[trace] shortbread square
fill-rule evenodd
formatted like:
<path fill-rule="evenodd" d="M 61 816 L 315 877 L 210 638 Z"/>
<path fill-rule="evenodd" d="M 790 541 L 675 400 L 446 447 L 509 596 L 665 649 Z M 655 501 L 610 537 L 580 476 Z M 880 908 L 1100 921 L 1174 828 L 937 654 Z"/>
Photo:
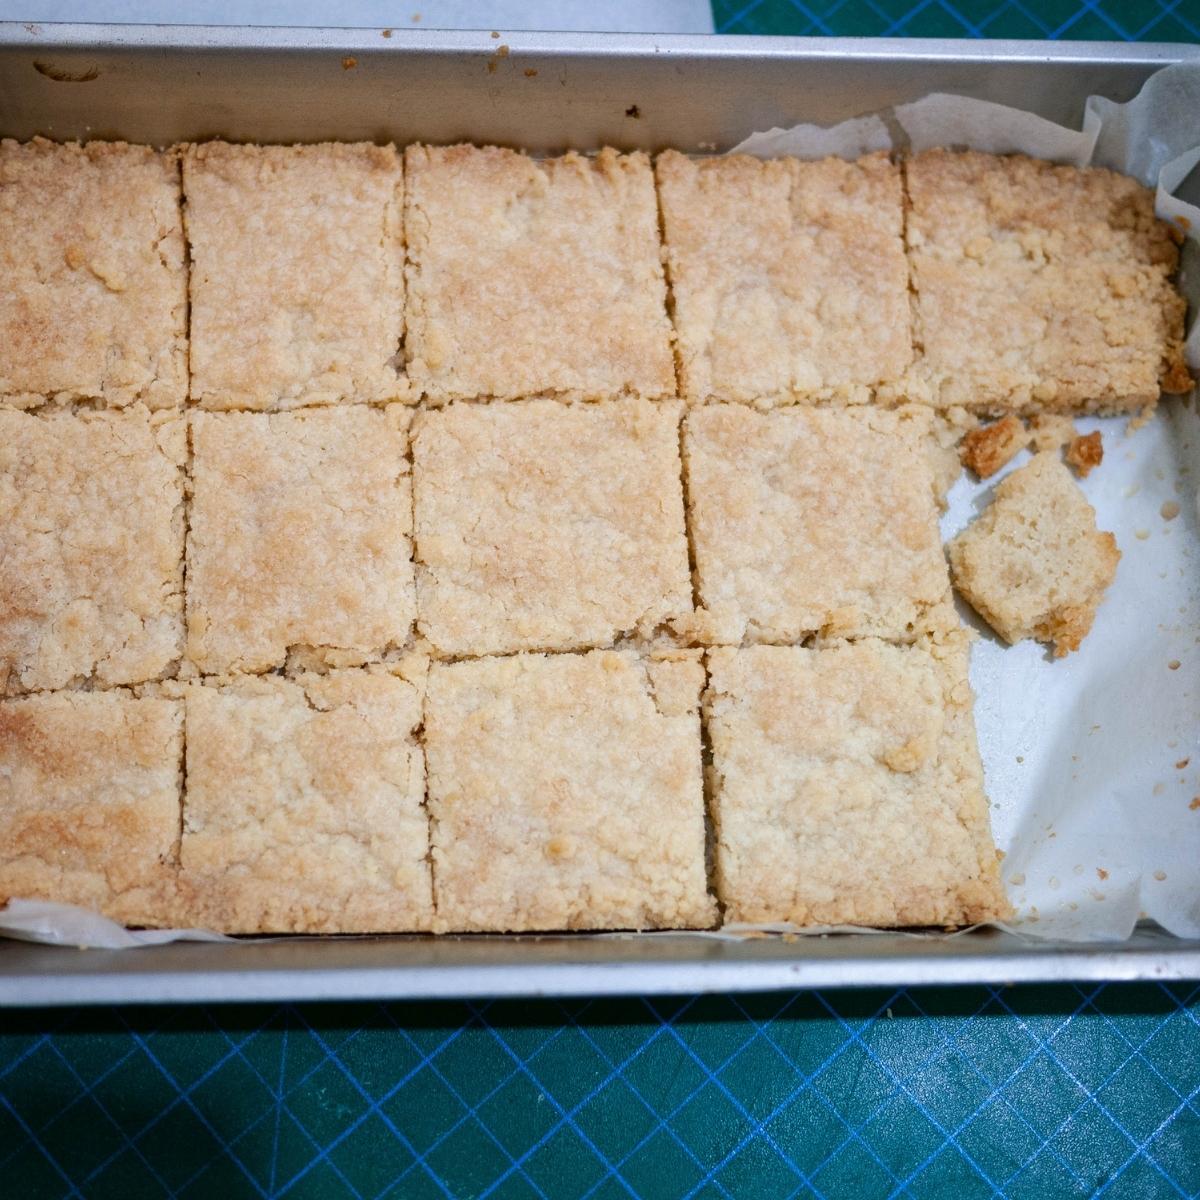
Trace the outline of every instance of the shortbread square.
<path fill-rule="evenodd" d="M 652 171 L 645 153 L 622 155 L 608 148 L 592 159 L 575 153 L 542 161 L 497 147 L 413 145 L 406 150 L 406 219 L 408 304 L 406 353 L 409 378 L 432 403 L 471 397 L 513 398 L 574 392 L 588 398 L 625 394 L 654 398 L 675 395 L 675 378 Z"/>
<path fill-rule="evenodd" d="M 190 924 L 233 933 L 330 933 L 403 931 L 429 928 L 432 916 L 428 829 L 424 806 L 424 758 L 414 733 L 420 724 L 423 683 L 376 667 L 296 676 L 247 677 L 189 686 L 186 691 L 187 787 L 182 840 L 180 891 Z"/>
<path fill-rule="evenodd" d="M 183 586 L 185 421 L 175 414 L 149 412 L 139 404 L 122 412 L 30 413 L 0 410 L 0 695 L 89 684 L 106 687 L 152 680 L 174 673 L 183 651 Z"/>
<path fill-rule="evenodd" d="M 583 405 L 548 400 L 486 405 L 456 404 L 417 416 L 412 437 L 419 627 L 439 655 L 454 656 L 607 646 L 628 635 L 653 636 L 659 627 L 692 613 L 692 597 L 684 519 L 678 428 L 680 404 L 631 399 Z"/>
<path fill-rule="evenodd" d="M 439 924 L 446 929 L 507 931 L 707 927 L 716 919 L 715 907 L 706 889 L 704 808 L 698 704 L 705 673 L 696 656 L 678 661 L 647 661 L 630 652 L 600 651 L 581 655 L 524 655 L 431 665 L 425 720 L 436 905 Z"/>
<path fill-rule="evenodd" d="M 711 744 L 717 887 L 728 921 L 755 923 L 790 922 L 799 925 L 966 925 L 1006 916 L 1009 910 L 999 878 L 972 718 L 972 696 L 967 677 L 968 637 L 959 631 L 940 641 L 896 646 L 873 639 L 818 648 L 763 646 L 711 650 L 705 720 Z"/>
<path fill-rule="evenodd" d="M 183 705 L 169 699 L 137 698 L 124 691 L 48 693 L 0 701 L 0 900 L 15 898 L 44 900 L 87 907 L 129 925 L 170 925 L 175 919 L 174 882 L 178 851 L 183 748 Z"/>
<path fill-rule="evenodd" d="M 396 405 L 383 409 L 355 406 L 280 413 L 196 413 L 193 418 L 193 495 L 188 536 L 187 579 L 188 658 L 205 674 L 263 671 L 283 666 L 291 652 L 339 666 L 357 665 L 407 643 L 416 609 L 411 552 L 411 495 L 407 448 L 408 409 Z"/>
<path fill-rule="evenodd" d="M 38 138 L 26 144 L 7 139 L 0 142 L 0 351 L 0 406 L 32 408 L 49 401 L 65 403 L 81 401 L 117 408 L 139 401 L 153 409 L 182 407 L 187 394 L 187 297 L 178 164 L 173 155 L 126 143 L 57 144 Z"/>
<path fill-rule="evenodd" d="M 1175 233 L 1154 214 L 1154 193 L 1131 178 L 1103 169 L 1062 166 L 1021 156 L 1000 156 L 936 149 L 917 155 L 905 165 L 910 210 L 907 237 L 915 300 L 915 335 L 922 352 L 914 367 L 908 394 L 944 407 L 962 405 L 982 411 L 1026 410 L 1121 411 L 1154 405 L 1161 390 L 1180 392 L 1192 387 L 1182 356 L 1184 302 L 1170 282 L 1179 258 Z"/>
<path fill-rule="evenodd" d="M 689 401 L 730 400 L 767 406 L 797 400 L 867 401 L 876 387 L 899 381 L 912 360 L 907 269 L 902 238 L 903 213 L 900 169 L 880 153 L 851 162 L 833 158 L 813 162 L 787 158 L 765 160 L 739 155 L 692 160 L 675 151 L 665 151 L 656 161 L 683 393 Z"/>
<path fill-rule="evenodd" d="M 699 606 L 694 626 L 701 642 L 799 642 L 810 636 L 908 638 L 942 619 L 949 596 L 949 582 L 939 534 L 930 410 L 912 406 L 895 410 L 794 407 L 764 413 L 743 405 L 712 405 L 691 410 L 685 420 L 683 444 Z"/>
<path fill-rule="evenodd" d="M 206 409 L 282 410 L 311 405 L 391 401 L 409 396 L 401 366 L 404 308 L 402 209 L 403 163 L 395 147 L 360 144 L 261 146 L 209 142 L 184 148 L 183 163 L 187 234 L 191 253 L 191 395 Z"/>
<path fill-rule="evenodd" d="M 1009 644 L 1028 638 L 1053 643 L 1056 658 L 1078 648 L 1093 625 L 1096 611 L 1115 575 L 1121 555 L 1112 532 L 1097 531 L 1095 512 L 1055 450 L 1036 454 L 1029 463 L 1007 475 L 997 486 L 988 508 L 948 544 L 954 587 Z"/>

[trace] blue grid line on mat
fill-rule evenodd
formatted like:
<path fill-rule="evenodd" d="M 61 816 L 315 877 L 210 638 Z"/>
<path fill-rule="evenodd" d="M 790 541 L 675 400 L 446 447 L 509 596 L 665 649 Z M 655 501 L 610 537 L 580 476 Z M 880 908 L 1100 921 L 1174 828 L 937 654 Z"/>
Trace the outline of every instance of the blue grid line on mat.
<path fill-rule="evenodd" d="M 880 0 L 837 0 L 824 6 L 799 0 L 716 0 L 713 6 L 717 31 L 778 34 L 896 36 L 914 35 L 978 37 L 1026 37 L 1056 39 L 1076 37 L 1137 41 L 1164 37 L 1168 40 L 1200 40 L 1200 7 L 1195 0 L 1159 0 L 1132 5 L 1116 0 L 1079 0 L 1069 5 L 1040 5 L 1029 0 L 998 0 L 986 8 L 977 3 L 956 3 L 952 0 L 920 0 L 899 9 Z"/>
<path fill-rule="evenodd" d="M 1191 1197 L 1200 1192 L 1200 990 L 1151 989 L 1157 1007 L 1142 1015 L 1115 1012 L 1111 999 L 1121 988 L 1060 988 L 1060 1003 L 1047 1015 L 1005 988 L 967 989 L 951 1016 L 938 1011 L 945 993 L 879 992 L 866 1003 L 848 993 L 639 1002 L 615 1054 L 603 1020 L 612 1002 L 539 1002 L 536 1026 L 514 1024 L 512 1004 L 463 1005 L 431 1044 L 411 1022 L 412 1006 L 370 1006 L 375 1025 L 401 1040 L 410 1055 L 387 1087 L 373 1088 L 348 1061 L 373 1026 L 367 1019 L 341 1037 L 302 1005 L 259 1012 L 247 1028 L 231 1032 L 218 1009 L 205 1018 L 220 1045 L 205 1068 L 184 1082 L 153 1047 L 164 1025 L 115 1014 L 116 1054 L 94 1075 L 72 1060 L 73 1017 L 15 1047 L 1 1029 L 0 1108 L 53 1171 L 54 1187 L 28 1195 L 94 1196 L 115 1164 L 130 1156 L 142 1166 L 146 1187 L 123 1195 L 202 1196 L 219 1159 L 234 1169 L 222 1189 L 233 1195 L 460 1196 L 563 1196 L 536 1163 L 563 1136 L 590 1172 L 570 1195 L 749 1196 L 737 1164 L 751 1154 L 774 1166 L 774 1195 L 920 1197 L 938 1194 L 935 1173 L 956 1170 L 955 1184 L 964 1195 L 1054 1194 L 1118 1196 L 1129 1173 L 1140 1172 L 1127 1194 Z M 101 1093 L 115 1073 L 141 1061 L 168 1085 L 169 1098 L 143 1122 L 111 1110 Z M 59 1161 L 48 1132 L 83 1104 L 96 1111 L 108 1138 L 105 1153 L 83 1171 Z M 367 1185 L 337 1150 L 375 1118 L 408 1159 L 391 1177 Z M 222 1113 L 203 1092 L 239 1063 L 270 1099 L 237 1133 L 217 1127 Z M 212 1153 L 176 1179 L 151 1135 L 181 1110 L 212 1135 Z M 421 1146 L 403 1128 L 420 1114 L 413 1108 L 388 1110 L 423 1075 L 437 1080 L 457 1106 L 457 1115 Z M 39 1125 L 23 1116 L 21 1094 L 10 1085 L 41 1054 L 62 1065 L 68 1092 Z M 332 1072 L 358 1100 L 324 1135 L 309 1129 L 300 1110 L 324 1072 Z M 515 1145 L 493 1111 L 519 1080 L 549 1113 L 542 1126 Z M 1140 1130 L 1111 1102 L 1113 1086 L 1135 1067 L 1160 1088 L 1161 1102 Z M 616 1149 L 589 1133 L 589 1114 L 602 1095 L 620 1085 L 631 1097 L 622 1114 L 636 1129 Z M 447 1170 L 468 1127 L 494 1148 L 491 1176 L 465 1190 Z M 896 1122 L 927 1125 L 932 1135 L 902 1162 L 879 1138 L 880 1130 Z M 644 1192 L 643 1158 L 672 1147 L 681 1169 L 672 1189 Z M 564 1077 L 553 1055 L 572 1038 L 600 1065 L 583 1083 Z M 498 1064 L 481 1087 L 448 1059 L 469 1038 L 468 1058 L 497 1048 Z M 808 1156 L 787 1120 L 800 1109 L 826 1126 L 827 1140 Z M 731 1135 L 714 1142 L 688 1113 L 712 1114 L 717 1099 L 733 1120 Z M 285 1168 L 280 1159 L 284 1123 L 303 1141 L 304 1162 Z M 893 1038 L 893 1007 L 925 1033 L 916 1045 Z M 251 1054 L 257 1041 L 277 1039 L 278 1064 L 266 1074 Z M 980 1059 L 980 1048 L 997 1020 L 1004 1024 L 1005 1054 Z M 997 1156 L 995 1128 L 1019 1131 L 1020 1150 Z M 796 1035 L 815 1024 L 824 1028 L 820 1052 L 808 1055 Z M 1089 1021 L 1093 1043 L 1084 1058 L 1064 1040 Z M 269 1161 L 253 1162 L 255 1131 L 270 1126 Z M 1058 1093 L 1064 1101 L 1047 1115 L 1033 1101 Z M 290 1074 L 289 1050 L 306 1054 L 303 1069 Z M 1096 1146 L 1106 1146 L 1111 1163 L 1095 1164 Z M 19 1149 L 6 1148 L 5 1177 Z M 1092 1126 L 1081 1154 L 1077 1131 Z M 660 1066 L 673 1064 L 666 1088 Z"/>

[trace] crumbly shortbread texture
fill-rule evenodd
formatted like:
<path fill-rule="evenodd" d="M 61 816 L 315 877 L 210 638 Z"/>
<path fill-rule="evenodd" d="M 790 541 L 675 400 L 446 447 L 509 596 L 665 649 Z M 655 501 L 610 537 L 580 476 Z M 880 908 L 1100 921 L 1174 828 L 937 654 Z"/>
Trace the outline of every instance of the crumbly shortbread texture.
<path fill-rule="evenodd" d="M 0 701 L 0 901 L 15 898 L 56 901 L 93 909 L 129 925 L 165 925 L 174 921 L 174 882 L 179 830 L 183 732 L 182 705 L 169 699 L 136 698 L 124 691 L 50 693 Z"/>
<path fill-rule="evenodd" d="M 27 143 L 0 140 L 0 362 L 0 405 L 29 409 L 50 400 L 65 402 L 87 400 L 118 408 L 139 400 L 151 408 L 180 407 L 187 393 L 186 288 L 178 163 L 172 155 L 124 143 L 55 144 L 39 138 Z"/>
<path fill-rule="evenodd" d="M 930 410 L 914 407 L 896 409 L 795 407 L 764 412 L 732 403 L 694 408 L 685 418 L 683 446 L 699 606 L 692 629 L 702 642 L 799 642 L 807 635 L 910 637 L 940 615 L 950 592 L 938 527 Z"/>
<path fill-rule="evenodd" d="M 808 163 L 791 158 L 765 160 L 737 155 L 694 160 L 668 149 L 656 161 L 683 394 L 690 400 L 722 399 L 767 405 L 795 398 L 865 401 L 875 386 L 900 380 L 912 360 L 907 268 L 902 238 L 902 192 L 899 168 L 879 153 L 851 162 L 833 158 Z"/>
<path fill-rule="evenodd" d="M 413 431 L 413 475 L 419 628 L 438 654 L 459 656 L 531 650 L 561 650 L 609 645 L 625 635 L 653 635 L 657 627 L 692 612 L 692 598 L 682 494 L 678 428 L 680 404 L 629 399 L 585 405 L 546 400 L 483 405 L 456 404 L 417 416 Z"/>
<path fill-rule="evenodd" d="M 1093 624 L 1096 610 L 1115 575 L 1120 556 L 1113 534 L 1096 530 L 1095 512 L 1055 451 L 1037 453 L 1030 463 L 1006 476 L 996 487 L 991 504 L 948 545 L 954 587 L 1009 644 L 1028 638 L 1054 643 L 1057 658 L 1077 649 Z"/>
<path fill-rule="evenodd" d="M 399 365 L 404 321 L 403 167 L 396 147 L 359 144 L 288 146 L 233 145 L 216 141 L 183 148 L 186 229 L 191 257 L 191 395 L 207 409 L 283 410 L 308 405 L 389 401 L 408 396 L 409 389 Z"/>
<path fill-rule="evenodd" d="M 206 674 L 274 669 L 284 664 L 290 649 L 316 648 L 337 665 L 354 665 L 407 643 L 416 609 L 410 541 L 412 508 L 406 436 L 410 409 L 355 406 L 280 413 L 197 413 L 192 417 L 193 487 L 187 550 L 187 657 Z"/>
<path fill-rule="evenodd" d="M 234 933 L 345 932 L 405 931 L 429 928 L 432 916 L 427 820 L 424 810 L 424 758 L 414 734 L 421 721 L 422 685 L 377 667 L 316 675 L 252 677 L 193 685 L 186 688 L 187 790 L 181 851 L 180 895 L 190 924 Z"/>
<path fill-rule="evenodd" d="M 1184 392 L 1191 386 L 1182 357 L 1184 301 L 1170 283 L 1179 255 L 1173 230 L 1154 216 L 1154 193 L 1132 179 L 1104 169 L 1061 166 L 1020 156 L 998 156 L 938 149 L 915 155 L 905 166 L 909 208 L 907 239 L 915 299 L 915 337 L 920 350 L 906 393 L 941 406 L 961 404 L 982 411 L 1053 409 L 1076 411 L 1125 411 L 1155 404 L 1161 389 Z"/>
<path fill-rule="evenodd" d="M 602 651 L 579 655 L 524 655 L 431 665 L 425 719 L 436 904 L 440 927 L 453 930 L 524 930 L 707 927 L 717 915 L 706 888 L 699 698 L 705 675 L 697 657 L 654 662 L 629 652 Z"/>
<path fill-rule="evenodd" d="M 31 413 L 0 410 L 0 694 L 60 688 L 87 682 L 108 686 L 148 681 L 172 672 L 183 651 L 183 582 L 185 421 L 168 413 L 151 414 L 141 405 L 121 412 Z"/>
<path fill-rule="evenodd" d="M 989 477 L 997 472 L 1030 443 L 1031 436 L 1020 416 L 1009 413 L 999 420 L 967 431 L 960 446 L 961 461 L 981 479 Z"/>
<path fill-rule="evenodd" d="M 547 393 L 578 393 L 588 397 L 623 394 L 657 397 L 675 395 L 675 381 L 653 176 L 645 153 L 622 155 L 608 148 L 591 158 L 574 153 L 543 161 L 497 147 L 412 145 L 406 149 L 407 333 L 406 355 L 409 378 L 431 403 L 480 396 L 510 398 Z"/>
<path fill-rule="evenodd" d="M 728 921 L 794 923 L 798 925 L 968 925 L 1008 914 L 992 840 L 973 723 L 966 634 L 958 631 L 941 639 L 900 647 L 872 639 L 817 648 L 761 646 L 709 652 L 710 685 L 706 695 L 706 722 L 713 753 L 712 782 L 718 892 Z"/>

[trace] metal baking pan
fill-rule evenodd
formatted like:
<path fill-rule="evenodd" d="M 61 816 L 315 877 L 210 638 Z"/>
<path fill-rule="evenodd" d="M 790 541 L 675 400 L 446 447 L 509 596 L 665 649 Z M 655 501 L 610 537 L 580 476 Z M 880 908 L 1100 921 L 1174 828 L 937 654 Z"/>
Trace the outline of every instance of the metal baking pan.
<path fill-rule="evenodd" d="M 358 140 L 498 142 L 540 152 L 601 147 L 722 151 L 753 130 L 805 121 L 825 124 L 944 90 L 1020 107 L 1061 123 L 1078 125 L 1089 93 L 1129 100 L 1152 72 L 1174 61 L 1200 61 L 1200 46 L 909 40 L 808 39 L 463 32 L 0 23 L 0 136 L 121 139 L 156 144 L 212 137 L 268 142 Z M 0 942 L 0 1005 L 512 995 L 659 993 L 780 988 L 1076 980 L 1200 978 L 1200 945 L 1142 927 L 1126 943 L 1085 945 L 1029 940 L 994 929 L 945 938 L 868 934 L 734 941 L 700 935 L 601 937 L 291 938 L 223 944 L 180 943 L 133 951 L 94 951 Z"/>

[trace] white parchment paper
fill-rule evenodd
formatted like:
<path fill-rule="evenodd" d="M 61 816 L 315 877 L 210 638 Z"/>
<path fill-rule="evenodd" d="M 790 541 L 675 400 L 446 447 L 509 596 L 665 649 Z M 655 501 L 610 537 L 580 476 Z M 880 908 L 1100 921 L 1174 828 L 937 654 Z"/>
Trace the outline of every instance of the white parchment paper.
<path fill-rule="evenodd" d="M 1010 927 L 1026 935 L 1083 940 L 1124 939 L 1143 915 L 1179 936 L 1200 937 L 1200 507 L 1200 420 L 1193 402 L 1164 402 L 1154 420 L 1133 431 L 1124 418 L 1079 420 L 1080 431 L 1102 430 L 1105 462 L 1081 485 L 1097 511 L 1100 527 L 1114 532 L 1123 555 L 1117 577 L 1081 650 L 1060 661 L 1034 642 L 1006 648 L 964 605 L 962 616 L 980 632 L 971 664 L 979 738 L 1006 887 L 1019 915 Z M 1083 130 L 1070 130 L 1015 108 L 937 93 L 883 115 L 862 116 L 830 128 L 807 125 L 752 134 L 732 151 L 770 157 L 788 154 L 806 158 L 952 145 L 999 153 L 1018 152 L 1077 165 L 1105 165 L 1157 188 L 1157 212 L 1187 234 L 1181 281 L 1194 315 L 1200 304 L 1200 208 L 1177 194 L 1188 187 L 1200 197 L 1200 180 L 1188 180 L 1200 160 L 1200 67 L 1176 64 L 1153 75 L 1135 99 L 1122 105 L 1097 96 L 1087 100 Z M 222 940 L 219 934 L 185 930 L 131 932 L 103 917 L 66 905 L 14 900 L 0 915 L 0 935 L 56 944 L 117 948 L 151 945 L 174 940 Z M 952 537 L 985 506 L 998 476 L 982 485 L 964 474 L 951 491 L 941 532 Z M 1193 321 L 1188 343 L 1189 364 L 1200 371 L 1200 321 Z M 714 936 L 741 937 L 789 931 L 786 925 L 756 930 L 736 926 Z M 907 142 L 898 146 L 889 129 L 898 126 Z"/>

